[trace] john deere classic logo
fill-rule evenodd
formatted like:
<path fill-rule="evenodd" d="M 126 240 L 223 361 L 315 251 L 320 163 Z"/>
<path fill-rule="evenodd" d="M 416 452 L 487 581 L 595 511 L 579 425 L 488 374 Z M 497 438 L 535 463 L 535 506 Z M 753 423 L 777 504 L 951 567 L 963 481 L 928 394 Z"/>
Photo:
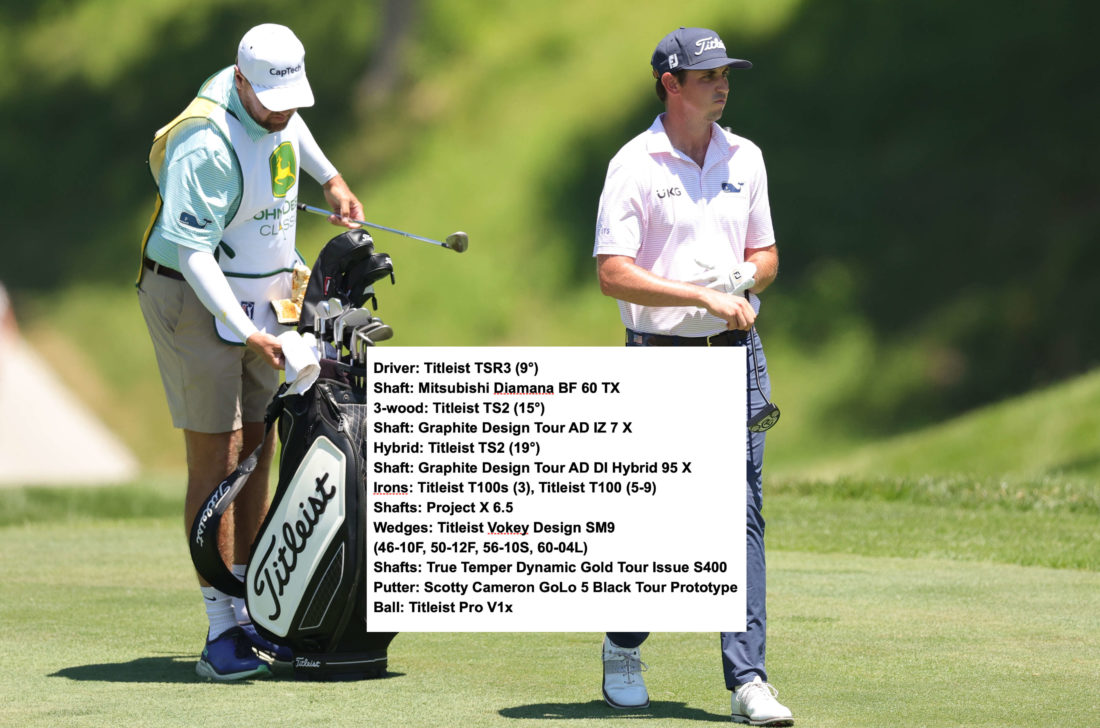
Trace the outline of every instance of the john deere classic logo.
<path fill-rule="evenodd" d="M 296 170 L 297 166 L 293 146 L 290 142 L 283 142 L 274 150 L 269 159 L 272 179 L 272 192 L 274 197 L 285 197 L 290 189 L 294 186 L 296 179 Z"/>

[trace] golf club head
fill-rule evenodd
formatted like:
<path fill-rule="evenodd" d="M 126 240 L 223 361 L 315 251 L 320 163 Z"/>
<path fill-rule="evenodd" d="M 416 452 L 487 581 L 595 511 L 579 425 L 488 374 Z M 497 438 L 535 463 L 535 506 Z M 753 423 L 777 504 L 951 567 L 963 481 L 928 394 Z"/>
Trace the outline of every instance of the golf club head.
<path fill-rule="evenodd" d="M 342 314 L 345 310 L 343 303 L 339 298 L 331 298 L 326 302 L 322 302 L 327 304 L 324 309 L 325 317 L 328 318 L 334 318 Z"/>
<path fill-rule="evenodd" d="M 750 432 L 759 433 L 765 432 L 776 424 L 780 417 L 780 413 L 779 409 L 775 404 L 768 402 L 764 407 L 748 420 L 748 428 Z"/>
<path fill-rule="evenodd" d="M 391 327 L 385 324 L 380 319 L 375 319 L 368 324 L 355 328 L 356 334 L 365 338 L 373 344 L 390 339 L 393 335 L 393 331 Z"/>
<path fill-rule="evenodd" d="M 467 250 L 468 246 L 468 235 L 464 232 L 459 231 L 447 236 L 445 240 L 446 247 L 453 250 L 457 253 L 461 253 Z"/>
<path fill-rule="evenodd" d="M 373 319 L 371 312 L 365 309 L 357 308 L 346 309 L 340 316 L 336 318 L 334 326 L 334 342 L 338 343 L 342 343 L 350 349 L 350 336 L 346 337 L 346 332 L 357 327 L 363 326 L 371 322 Z"/>

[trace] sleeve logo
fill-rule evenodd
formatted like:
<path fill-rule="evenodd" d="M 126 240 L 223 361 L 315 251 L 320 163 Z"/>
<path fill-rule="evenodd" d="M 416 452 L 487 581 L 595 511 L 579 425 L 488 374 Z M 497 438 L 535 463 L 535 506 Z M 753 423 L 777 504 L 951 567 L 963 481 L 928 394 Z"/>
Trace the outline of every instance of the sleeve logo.
<path fill-rule="evenodd" d="M 204 217 L 201 224 L 194 214 L 187 212 L 180 212 L 179 221 L 183 224 L 198 229 L 204 229 L 213 221 Z"/>

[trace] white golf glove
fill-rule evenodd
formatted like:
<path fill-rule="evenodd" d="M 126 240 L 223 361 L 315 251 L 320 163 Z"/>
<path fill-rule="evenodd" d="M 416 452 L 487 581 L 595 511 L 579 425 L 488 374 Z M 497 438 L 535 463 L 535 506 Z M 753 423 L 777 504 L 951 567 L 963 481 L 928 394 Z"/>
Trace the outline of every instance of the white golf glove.
<path fill-rule="evenodd" d="M 707 274 L 693 282 L 699 285 L 720 290 L 729 294 L 738 294 L 751 288 L 755 283 L 755 275 L 758 267 L 752 262 L 745 262 L 739 263 L 724 271 L 715 271 L 715 266 L 701 260 L 696 259 L 696 263 L 706 270 Z"/>

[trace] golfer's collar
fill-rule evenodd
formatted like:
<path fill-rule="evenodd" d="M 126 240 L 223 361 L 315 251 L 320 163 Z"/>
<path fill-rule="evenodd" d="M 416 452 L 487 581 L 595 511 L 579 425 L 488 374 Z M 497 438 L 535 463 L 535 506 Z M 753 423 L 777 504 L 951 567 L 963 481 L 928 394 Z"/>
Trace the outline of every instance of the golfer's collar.
<path fill-rule="evenodd" d="M 249 138 L 254 142 L 258 141 L 269 132 L 257 123 L 245 109 L 235 86 L 231 88 L 228 101 L 228 109 L 238 120 L 241 124 Z"/>
<path fill-rule="evenodd" d="M 646 140 L 646 151 L 652 155 L 663 153 L 675 154 L 675 151 L 664 127 L 662 116 L 660 113 L 655 119 L 649 130 L 650 134 Z"/>
<path fill-rule="evenodd" d="M 681 154 L 673 147 L 663 124 L 662 115 L 658 115 L 649 129 L 651 133 L 646 142 L 646 151 L 652 155 L 663 154 L 661 153 L 675 155 Z M 717 146 L 727 159 L 731 156 L 739 145 L 731 139 L 718 124 L 711 122 L 711 133 L 710 146 Z"/>

